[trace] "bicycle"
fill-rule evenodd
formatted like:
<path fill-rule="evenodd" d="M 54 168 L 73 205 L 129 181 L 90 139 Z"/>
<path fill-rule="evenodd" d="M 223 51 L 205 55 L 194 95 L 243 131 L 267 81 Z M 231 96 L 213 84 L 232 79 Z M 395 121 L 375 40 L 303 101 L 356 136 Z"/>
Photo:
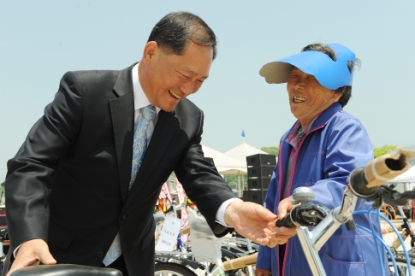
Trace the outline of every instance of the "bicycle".
<path fill-rule="evenodd" d="M 401 235 L 404 242 L 408 237 L 411 237 L 411 248 L 408 252 L 408 254 L 411 259 L 411 266 L 415 264 L 414 259 L 415 261 L 415 235 L 405 213 L 403 211 L 401 206 L 396 206 L 401 216 L 403 221 L 401 225 L 402 230 Z M 237 269 L 243 269 L 252 266 L 256 265 L 258 253 L 255 253 L 250 255 L 228 260 L 224 262 L 225 271 L 231 271 Z M 406 275 L 407 265 L 405 257 L 403 250 L 397 250 L 401 244 L 399 239 L 397 236 L 389 247 L 393 253 L 397 267 L 398 275 Z M 394 272 L 393 267 L 393 260 L 389 257 L 388 259 L 389 263 L 389 267 L 392 269 L 391 272 Z"/>
<path fill-rule="evenodd" d="M 234 269 L 226 273 L 224 267 L 223 263 L 229 260 L 236 259 L 242 256 L 257 252 L 257 246 L 249 240 L 245 238 L 238 237 L 236 233 L 233 233 L 232 237 L 220 238 L 216 238 L 210 229 L 203 217 L 199 216 L 193 211 L 188 209 L 190 225 L 190 241 L 186 243 L 183 251 L 173 250 L 175 251 L 156 251 L 155 275 L 175 275 L 186 276 L 205 275 L 209 276 L 218 275 L 253 275 L 252 266 L 247 268 L 248 274 L 242 274 L 242 269 Z"/>
<path fill-rule="evenodd" d="M 394 260 L 388 255 L 388 262 L 391 274 L 395 272 L 395 268 L 393 262 L 396 266 L 396 275 L 402 276 L 404 275 L 408 275 L 408 268 L 406 258 L 403 251 L 397 251 L 398 245 L 400 245 L 400 241 L 398 237 L 394 241 L 390 247 L 394 255 Z M 233 259 L 224 262 L 224 267 L 225 271 L 233 271 L 237 269 L 244 269 L 255 266 L 256 264 L 258 253 L 254 253 L 254 254 Z M 414 241 L 415 236 L 412 232 L 411 228 L 408 228 L 405 222 L 402 226 L 403 230 L 401 234 L 403 241 L 411 235 L 411 245 Z M 408 252 L 408 254 L 411 259 L 410 266 L 411 264 L 411 271 L 414 271 L 415 267 L 415 263 L 413 260 L 415 259 L 414 248 L 412 244 L 411 248 Z M 251 274 L 247 273 L 246 275 L 254 275 L 253 273 Z M 398 209 L 402 207 L 399 205 Z"/>
<path fill-rule="evenodd" d="M 8 229 L 6 228 L 0 228 L 0 275 L 4 265 L 6 258 L 7 250 L 5 253 L 4 249 L 5 247 L 9 247 L 8 233 Z"/>
<path fill-rule="evenodd" d="M 392 156 L 391 154 L 384 155 L 373 160 L 365 167 L 356 168 L 349 175 L 346 188 L 343 195 L 342 205 L 330 211 L 325 207 L 321 205 L 311 203 L 314 198 L 312 190 L 306 187 L 297 188 L 294 192 L 294 204 L 300 203 L 293 208 L 289 214 L 282 219 L 277 221 L 277 226 L 283 226 L 290 227 L 297 226 L 297 234 L 308 264 L 313 275 L 326 275 L 325 271 L 318 252 L 336 230 L 343 224 L 350 230 L 360 226 L 354 224 L 353 214 L 361 214 L 363 211 L 354 211 L 356 204 L 357 198 L 363 198 L 374 201 L 372 208 L 377 210 L 383 201 L 396 205 L 404 205 L 407 200 L 415 197 L 415 192 L 411 191 L 400 193 L 383 184 L 389 180 L 408 170 L 410 166 L 406 160 L 415 157 L 414 153 L 400 149 L 398 153 Z M 387 246 L 386 247 L 389 253 L 390 263 L 396 276 L 408 272 L 410 276 L 412 272 L 408 269 L 415 265 L 410 259 L 406 251 L 404 250 L 405 259 L 398 259 L 394 260 L 393 254 Z M 387 222 L 397 231 L 393 224 L 384 216 L 379 214 Z M 398 236 L 398 237 L 403 245 L 402 237 Z M 407 267 L 402 266 L 404 260 Z M 309 228 L 310 226 L 314 226 L 310 232 Z"/>
<path fill-rule="evenodd" d="M 408 251 L 408 255 L 412 258 L 410 259 L 415 259 L 415 229 L 413 229 L 407 217 L 402 208 L 402 206 L 396 206 L 397 209 L 399 213 L 402 218 L 402 222 L 401 224 L 395 223 L 395 227 L 399 226 L 397 227 L 401 228 L 396 230 L 401 231 L 400 234 L 401 237 L 404 242 L 410 237 L 410 248 Z M 403 254 L 403 250 L 398 250 L 401 245 L 398 237 L 396 237 L 392 242 L 390 247 L 392 252 L 396 256 L 402 255 Z M 393 231 L 393 230 L 390 226 L 389 229 L 385 229 L 385 231 L 381 231 L 385 234 L 386 234 Z"/>
<path fill-rule="evenodd" d="M 82 265 L 66 264 L 58 264 L 54 265 L 42 265 L 25 267 L 17 270 L 13 272 L 10 276 L 72 276 L 80 276 L 78 275 L 87 276 L 121 276 L 123 275 L 119 270 L 111 268 L 99 267 L 86 266 Z"/>
<path fill-rule="evenodd" d="M 406 248 L 404 244 L 402 244 L 403 250 L 397 250 L 401 245 L 400 238 L 404 243 L 410 236 L 410 249 L 406 251 L 410 259 L 409 261 L 411 268 L 411 273 L 414 274 L 415 272 L 415 230 L 413 230 L 411 225 L 406 215 L 401 206 L 396 206 L 397 211 L 398 211 L 402 218 L 402 223 L 399 225 L 397 224 L 393 225 L 396 227 L 397 225 L 401 228 L 400 233 L 396 233 L 397 237 L 393 240 L 390 246 L 390 249 L 396 262 L 396 271 L 398 275 L 408 275 L 409 271 L 404 250 Z M 393 267 L 392 258 L 388 255 L 389 266 L 391 270 L 391 272 L 395 272 L 395 268 Z M 393 231 L 392 227 L 389 228 Z M 387 233 L 390 231 L 384 231 Z"/>
<path fill-rule="evenodd" d="M 222 248 L 228 250 L 233 253 L 237 255 L 239 257 L 249 255 L 258 252 L 259 248 L 259 245 L 255 243 L 248 239 L 247 239 L 240 235 L 235 231 L 231 232 L 231 237 L 225 237 L 223 242 L 222 244 Z"/>
<path fill-rule="evenodd" d="M 206 271 L 207 276 L 214 272 L 210 271 L 211 263 L 220 263 L 222 258 L 220 250 L 218 254 L 218 241 L 209 228 L 206 221 L 202 220 L 193 210 L 188 209 L 189 220 L 190 222 L 191 242 L 186 244 L 187 245 L 180 250 L 172 251 L 156 251 L 155 275 L 162 275 L 161 272 L 166 273 L 175 273 L 172 275 L 194 276 L 198 270 Z M 198 249 L 205 244 L 207 249 L 208 247 L 211 251 L 202 252 Z M 218 268 L 213 275 L 218 275 L 221 273 L 220 268 Z"/>

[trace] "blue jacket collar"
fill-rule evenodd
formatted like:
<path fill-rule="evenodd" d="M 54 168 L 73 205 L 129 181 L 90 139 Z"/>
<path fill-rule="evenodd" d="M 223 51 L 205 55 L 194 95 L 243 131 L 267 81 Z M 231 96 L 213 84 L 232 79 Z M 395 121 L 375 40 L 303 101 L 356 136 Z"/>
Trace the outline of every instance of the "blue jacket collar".
<path fill-rule="evenodd" d="M 333 104 L 319 115 L 313 123 L 312 127 L 308 132 L 308 133 L 312 132 L 317 129 L 323 127 L 334 114 L 339 111 L 343 109 L 342 108 L 341 104 L 337 102 Z M 284 138 L 283 144 L 285 141 L 285 139 L 296 125 L 298 123 L 298 119 L 286 134 Z"/>
<path fill-rule="evenodd" d="M 318 128 L 319 128 L 323 127 L 334 114 L 343 109 L 340 103 L 337 102 L 333 104 L 328 108 L 320 114 L 313 124 L 312 129 L 309 131 L 311 132 Z"/>

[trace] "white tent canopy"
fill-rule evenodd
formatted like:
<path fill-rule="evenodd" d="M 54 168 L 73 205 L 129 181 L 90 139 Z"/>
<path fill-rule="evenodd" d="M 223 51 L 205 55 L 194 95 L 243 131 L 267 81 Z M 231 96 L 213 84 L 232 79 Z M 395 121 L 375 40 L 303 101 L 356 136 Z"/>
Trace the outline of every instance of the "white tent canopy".
<path fill-rule="evenodd" d="M 213 159 L 216 167 L 219 173 L 223 175 L 246 175 L 247 173 L 246 162 L 241 162 L 241 161 L 231 157 L 204 145 L 202 145 L 202 149 L 206 157 L 209 157 Z"/>
<path fill-rule="evenodd" d="M 237 190 L 236 192 L 238 196 L 242 196 L 243 185 L 240 178 L 247 174 L 247 170 L 246 163 L 215 150 L 204 145 L 201 146 L 205 156 L 213 159 L 216 167 L 218 171 L 221 175 L 233 175 L 238 176 Z"/>
<path fill-rule="evenodd" d="M 409 191 L 410 191 L 414 190 L 415 186 L 415 166 L 412 166 L 410 169 L 393 179 L 387 182 L 390 183 L 398 184 L 395 189 L 400 192 Z"/>
<path fill-rule="evenodd" d="M 251 155 L 260 154 L 269 154 L 265 152 L 252 146 L 245 143 L 243 143 L 225 152 L 225 154 L 238 160 L 244 163 L 244 166 L 246 166 L 246 157 Z"/>
<path fill-rule="evenodd" d="M 415 183 L 415 166 L 412 166 L 410 169 L 393 179 L 388 182 L 395 183 L 400 183 L 404 182 L 411 183 Z"/>

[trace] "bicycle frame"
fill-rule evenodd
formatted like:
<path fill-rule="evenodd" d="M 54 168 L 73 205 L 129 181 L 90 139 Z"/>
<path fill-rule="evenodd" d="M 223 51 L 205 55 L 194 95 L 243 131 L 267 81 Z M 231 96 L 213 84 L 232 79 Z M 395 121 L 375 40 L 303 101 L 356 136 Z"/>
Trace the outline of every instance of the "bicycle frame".
<path fill-rule="evenodd" d="M 409 237 L 411 237 L 410 245 L 413 249 L 415 245 L 415 235 L 411 225 L 403 210 L 401 206 L 397 206 L 397 208 L 402 218 L 402 222 L 401 227 L 402 229 L 400 234 L 402 238 L 404 241 Z M 398 237 L 396 237 L 396 239 L 392 242 L 391 247 L 392 252 L 396 254 L 398 252 L 397 248 L 398 249 L 401 244 L 400 241 Z"/>
<path fill-rule="evenodd" d="M 356 205 L 357 197 L 347 188 L 343 196 L 342 205 L 329 212 L 329 214 L 318 224 L 310 231 L 306 226 L 301 226 L 297 228 L 297 234 L 311 271 L 315 275 L 325 276 L 326 274 L 318 253 L 321 248 L 333 234 L 343 223 L 347 223 L 351 217 Z"/>

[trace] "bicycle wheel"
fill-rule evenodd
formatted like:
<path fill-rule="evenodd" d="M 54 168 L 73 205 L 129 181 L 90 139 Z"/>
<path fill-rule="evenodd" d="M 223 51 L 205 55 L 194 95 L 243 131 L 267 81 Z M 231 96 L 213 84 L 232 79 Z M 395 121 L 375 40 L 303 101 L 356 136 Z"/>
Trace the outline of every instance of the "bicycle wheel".
<path fill-rule="evenodd" d="M 408 250 L 408 255 L 411 260 L 415 262 L 415 248 L 412 248 Z M 400 258 L 405 259 L 404 251 L 400 250 L 398 251 L 394 254 L 395 258 Z"/>
<path fill-rule="evenodd" d="M 401 255 L 394 255 L 397 268 L 398 272 L 397 270 L 399 276 L 405 276 L 409 275 L 408 268 L 406 261 L 405 256 Z M 395 272 L 391 258 L 388 255 L 388 260 L 390 272 L 391 275 L 393 276 Z M 411 266 L 410 267 L 412 274 L 413 275 L 415 275 L 415 261 L 411 260 L 410 262 Z"/>
<path fill-rule="evenodd" d="M 155 266 L 155 276 L 198 276 L 194 272 L 187 268 L 179 264 L 171 263 L 156 263 Z"/>

